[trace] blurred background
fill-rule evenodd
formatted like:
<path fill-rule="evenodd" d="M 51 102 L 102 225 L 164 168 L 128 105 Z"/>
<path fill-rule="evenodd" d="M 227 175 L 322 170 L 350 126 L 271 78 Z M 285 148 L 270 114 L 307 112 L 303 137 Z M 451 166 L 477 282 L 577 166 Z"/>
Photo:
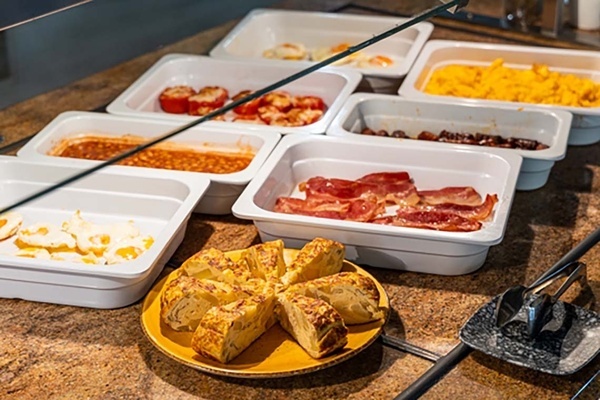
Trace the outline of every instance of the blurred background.
<path fill-rule="evenodd" d="M 138 0 L 134 1 L 112 0 L 99 0 L 88 2 L 36 19 L 31 19 L 81 2 L 83 0 L 19 0 L 15 1 L 0 1 L 0 109 L 64 85 L 181 39 L 246 14 L 249 10 L 274 4 L 275 0 L 168 0 Z M 30 22 L 17 24 L 24 20 Z"/>

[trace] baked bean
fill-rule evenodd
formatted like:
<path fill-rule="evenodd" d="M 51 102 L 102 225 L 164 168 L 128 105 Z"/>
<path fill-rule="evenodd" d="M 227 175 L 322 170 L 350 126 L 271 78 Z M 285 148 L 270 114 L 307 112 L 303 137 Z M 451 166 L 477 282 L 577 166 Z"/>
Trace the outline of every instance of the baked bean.
<path fill-rule="evenodd" d="M 158 144 L 131 156 L 117 163 L 123 165 L 174 170 L 223 174 L 231 173 L 243 170 L 249 165 L 255 155 L 248 151 L 235 153 L 210 151 L 202 151 L 191 149 L 181 145 L 167 144 Z M 141 144 L 143 140 L 135 141 L 129 138 L 95 137 L 80 137 L 72 139 L 67 139 L 49 153 L 54 156 L 93 160 L 107 160 L 116 156 Z"/>

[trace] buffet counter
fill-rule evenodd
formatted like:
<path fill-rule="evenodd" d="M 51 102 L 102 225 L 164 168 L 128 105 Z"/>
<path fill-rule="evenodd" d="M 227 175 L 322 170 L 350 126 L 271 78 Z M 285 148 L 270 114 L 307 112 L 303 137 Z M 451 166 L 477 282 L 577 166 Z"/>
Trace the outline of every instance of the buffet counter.
<path fill-rule="evenodd" d="M 242 379 L 212 376 L 183 365 L 162 354 L 146 338 L 140 325 L 141 301 L 124 308 L 105 310 L 1 299 L 0 332 L 2 347 L 0 354 L 0 398 L 5 399 L 325 399 L 392 399 L 432 366 L 432 362 L 386 347 L 379 340 L 351 359 L 330 368 L 304 375 L 274 379 Z M 600 142 L 593 145 L 568 147 L 566 158 L 556 164 L 547 184 L 539 190 L 516 193 L 503 243 L 492 247 L 482 268 L 473 273 L 460 276 L 441 276 L 372 268 L 366 268 L 383 286 L 389 296 L 392 313 L 385 332 L 439 354 L 445 354 L 459 342 L 458 331 L 471 315 L 494 296 L 515 285 L 531 282 L 600 225 Z M 160 58 L 171 53 L 206 54 L 238 21 L 232 21 L 61 88 L 0 111 L 0 130 L 9 154 L 14 153 L 27 138 L 37 132 L 60 113 L 71 110 L 100 111 Z M 565 376 L 554 376 L 512 365 L 474 351 L 423 397 L 428 399 L 569 399 L 600 367 L 598 357 L 576 374 Z M 252 221 L 242 221 L 230 215 L 219 217 L 193 213 L 182 243 L 161 276 L 201 249 L 212 247 L 225 251 L 245 248 L 260 241 Z M 435 27 L 431 38 L 512 43 L 504 39 L 445 28 Z M 596 299 L 600 296 L 600 245 L 583 257 L 588 266 L 588 280 Z M 343 4 L 335 1 L 296 2 L 288 1 L 278 7 L 297 9 L 328 10 Z M 581 399 L 598 398 L 600 387 L 597 381 Z M 591 308 L 599 313 L 600 307 L 596 301 Z M 394 2 L 381 1 L 376 4 L 382 7 Z"/>

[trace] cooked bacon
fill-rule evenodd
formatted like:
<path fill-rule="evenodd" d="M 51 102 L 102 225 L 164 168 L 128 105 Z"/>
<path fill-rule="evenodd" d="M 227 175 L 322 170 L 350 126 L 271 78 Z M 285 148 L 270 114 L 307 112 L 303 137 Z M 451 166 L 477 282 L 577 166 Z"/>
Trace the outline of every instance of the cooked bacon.
<path fill-rule="evenodd" d="M 425 211 L 427 212 L 432 211 L 450 214 L 454 214 L 469 219 L 482 221 L 488 218 L 492 212 L 493 209 L 498 200 L 497 194 L 489 195 L 488 193 L 485 200 L 482 204 L 474 206 L 449 203 L 444 203 L 436 205 L 419 205 L 410 207 L 411 210 L 418 211 Z"/>
<path fill-rule="evenodd" d="M 448 203 L 463 205 L 469 205 L 473 206 L 482 204 L 482 199 L 479 193 L 472 187 L 446 187 L 438 190 L 432 190 L 418 191 L 418 194 L 422 202 L 426 204 L 433 205 Z"/>
<path fill-rule="evenodd" d="M 333 178 L 313 177 L 306 182 L 300 184 L 300 190 L 306 192 L 307 198 L 312 198 L 331 201 L 342 200 L 352 200 L 374 195 L 381 200 L 394 204 L 408 206 L 417 204 L 419 201 L 416 188 L 412 182 L 404 180 L 399 183 L 383 184 L 378 184 L 366 182 L 362 182 Z"/>
<path fill-rule="evenodd" d="M 343 220 L 350 220 L 362 222 L 368 222 L 384 211 L 384 204 L 375 197 L 371 197 L 349 201 L 330 201 L 315 199 L 303 199 L 288 197 L 279 197 L 276 201 L 274 211 L 283 213 L 304 215 Z"/>
<path fill-rule="evenodd" d="M 359 182 L 362 182 L 378 184 L 395 184 L 411 180 L 410 176 L 407 172 L 403 171 L 397 172 L 384 172 L 374 173 L 368 174 L 356 180 Z"/>
<path fill-rule="evenodd" d="M 429 229 L 441 231 L 464 232 L 478 231 L 481 227 L 481 223 L 455 214 L 436 211 L 416 211 L 409 209 L 399 209 L 396 216 L 389 216 L 376 219 L 372 221 L 374 223 L 388 225 L 417 228 Z"/>

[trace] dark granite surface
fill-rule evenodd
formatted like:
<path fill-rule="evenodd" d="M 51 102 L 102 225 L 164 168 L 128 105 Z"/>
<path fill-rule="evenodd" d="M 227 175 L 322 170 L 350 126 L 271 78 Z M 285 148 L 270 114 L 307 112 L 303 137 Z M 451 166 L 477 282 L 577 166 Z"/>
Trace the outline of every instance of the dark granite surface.
<path fill-rule="evenodd" d="M 116 310 L 97 310 L 13 300 L 0 300 L 0 399 L 192 399 L 391 399 L 431 366 L 430 362 L 384 347 L 378 342 L 351 360 L 329 369 L 304 376 L 274 380 L 242 380 L 209 376 L 179 364 L 163 355 L 146 340 L 139 323 L 140 303 Z M 457 343 L 459 329 L 471 315 L 495 295 L 516 284 L 529 283 L 600 224 L 600 148 L 599 144 L 583 147 L 570 147 L 566 158 L 555 166 L 546 187 L 535 191 L 516 194 L 505 237 L 502 243 L 491 248 L 485 265 L 475 273 L 457 277 L 445 277 L 376 269 L 368 269 L 385 286 L 394 311 L 387 331 L 437 353 L 445 353 Z M 107 104 L 164 54 L 176 52 L 204 54 L 236 23 L 232 21 L 70 85 L 0 111 L 0 131 L 8 143 L 32 135 L 61 112 L 69 110 L 92 110 Z M 565 376 L 553 376 L 506 363 L 476 351 L 423 397 L 430 399 L 569 399 L 600 366 L 597 358 L 576 374 Z M 252 224 L 230 216 L 220 217 L 194 215 L 190 221 L 185 240 L 173 258 L 183 260 L 198 250 L 212 246 L 225 251 L 245 247 L 259 240 Z M 600 249 L 600 245 L 583 257 L 588 266 L 588 280 L 596 299 L 600 294 Z M 447 28 L 435 28 L 433 38 L 505 42 L 509 41 Z M 288 2 L 283 6 L 310 9 L 326 9 L 340 4 L 334 1 Z M 598 398 L 600 388 L 597 384 L 583 399 Z M 563 299 L 574 300 L 577 292 L 573 288 Z M 376 5 L 397 7 L 396 3 L 381 0 Z M 592 300 L 591 308 L 599 312 L 598 301 Z"/>

